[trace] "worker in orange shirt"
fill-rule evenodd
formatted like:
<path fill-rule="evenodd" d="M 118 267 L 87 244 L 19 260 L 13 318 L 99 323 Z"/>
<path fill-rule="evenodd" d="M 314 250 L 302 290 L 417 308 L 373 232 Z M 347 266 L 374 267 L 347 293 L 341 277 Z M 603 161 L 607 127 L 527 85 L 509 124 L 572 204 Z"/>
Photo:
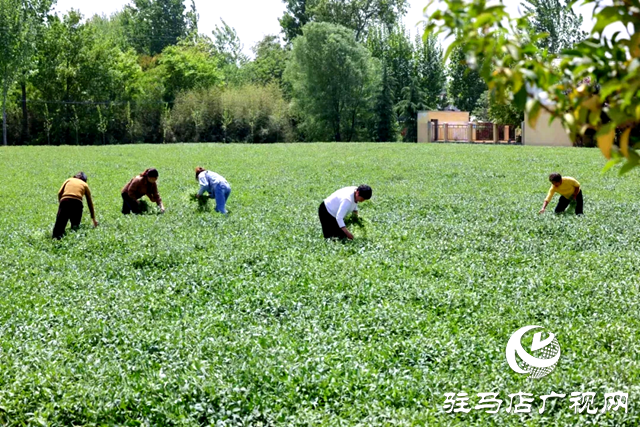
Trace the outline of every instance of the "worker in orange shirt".
<path fill-rule="evenodd" d="M 63 184 L 58 193 L 59 207 L 52 237 L 59 240 L 65 233 L 66 225 L 70 220 L 72 229 L 77 229 L 81 222 L 83 211 L 83 198 L 86 197 L 94 228 L 98 225 L 96 218 L 90 190 L 87 184 L 87 177 L 84 172 L 80 172 L 73 177 L 66 180 Z"/>

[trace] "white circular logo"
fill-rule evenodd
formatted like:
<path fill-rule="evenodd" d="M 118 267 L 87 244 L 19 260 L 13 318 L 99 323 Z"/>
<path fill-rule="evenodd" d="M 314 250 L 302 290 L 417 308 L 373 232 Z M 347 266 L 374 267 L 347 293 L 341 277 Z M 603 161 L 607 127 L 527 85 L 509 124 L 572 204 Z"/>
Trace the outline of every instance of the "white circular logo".
<path fill-rule="evenodd" d="M 551 373 L 556 367 L 561 354 L 559 343 L 552 332 L 545 340 L 541 340 L 542 333 L 538 332 L 534 335 L 531 347 L 532 354 L 529 354 L 523 347 L 521 342 L 524 334 L 533 329 L 540 328 L 542 326 L 530 325 L 517 330 L 509 339 L 506 349 L 506 358 L 511 369 L 518 373 L 523 374 L 529 373 L 532 378 L 541 378 Z M 521 368 L 516 359 L 516 352 L 523 363 Z"/>

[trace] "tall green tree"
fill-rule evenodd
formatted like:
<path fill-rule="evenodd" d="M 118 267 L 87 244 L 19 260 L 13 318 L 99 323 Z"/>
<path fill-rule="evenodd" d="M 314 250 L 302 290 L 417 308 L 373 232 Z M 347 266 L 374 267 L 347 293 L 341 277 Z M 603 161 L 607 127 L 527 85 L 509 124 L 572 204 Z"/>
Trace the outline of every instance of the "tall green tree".
<path fill-rule="evenodd" d="M 217 25 L 213 31 L 213 44 L 217 54 L 225 63 L 239 67 L 247 62 L 247 58 L 242 51 L 243 49 L 243 45 L 234 28 L 229 26 L 222 18 L 221 20 L 222 25 Z"/>
<path fill-rule="evenodd" d="M 34 0 L 30 1 L 20 0 L 0 0 L 0 81 L 2 98 L 3 145 L 7 145 L 7 125 L 6 106 L 8 93 L 15 81 L 17 75 L 21 74 L 33 59 L 35 44 L 38 32 L 42 25 L 47 14 L 51 8 L 53 1 L 49 0 Z"/>
<path fill-rule="evenodd" d="M 383 61 L 389 74 L 389 82 L 391 86 L 391 92 L 395 106 L 400 100 L 402 89 L 410 85 L 412 77 L 415 73 L 415 62 L 414 48 L 409 34 L 403 25 L 396 25 L 390 30 L 383 26 L 378 25 L 370 30 L 368 34 L 366 44 L 374 57 Z"/>
<path fill-rule="evenodd" d="M 479 100 L 483 92 L 487 90 L 487 86 L 476 67 L 468 63 L 464 50 L 459 47 L 457 47 L 452 50 L 449 60 L 448 75 L 450 80 L 448 90 L 449 101 L 457 108 L 462 111 L 472 112 L 477 106 Z"/>
<path fill-rule="evenodd" d="M 192 2 L 192 9 L 189 15 L 185 13 L 186 8 L 183 0 L 133 0 L 133 5 L 125 6 L 125 23 L 129 40 L 139 53 L 151 55 L 155 55 L 163 51 L 165 47 L 177 44 L 178 40 L 188 35 L 190 29 L 188 24 L 193 22 L 193 15 L 197 15 L 195 11 L 195 6 Z"/>
<path fill-rule="evenodd" d="M 385 42 L 387 48 L 385 54 L 385 61 L 389 69 L 391 78 L 392 92 L 394 96 L 394 103 L 398 103 L 402 97 L 402 90 L 410 85 L 415 71 L 414 62 L 414 47 L 411 41 L 410 35 L 403 25 L 398 25 L 391 30 Z"/>
<path fill-rule="evenodd" d="M 581 30 L 583 19 L 581 15 L 576 15 L 571 6 L 569 1 L 553 0 L 526 0 L 522 5 L 525 13 L 530 15 L 529 26 L 528 30 L 533 34 L 547 33 L 547 37 L 539 39 L 536 43 L 539 48 L 547 49 L 549 53 L 555 54 L 560 52 L 563 49 L 571 48 L 577 43 L 587 38 L 587 33 Z"/>
<path fill-rule="evenodd" d="M 172 104 L 178 92 L 197 88 L 204 89 L 222 85 L 224 78 L 220 65 L 220 58 L 211 54 L 206 43 L 193 44 L 189 43 L 185 43 L 165 48 L 158 62 L 161 67 L 165 91 L 164 100 Z"/>
<path fill-rule="evenodd" d="M 267 35 L 251 49 L 256 57 L 249 66 L 252 81 L 264 85 L 271 83 L 275 83 L 281 86 L 283 81 L 283 76 L 289 56 L 289 51 L 282 46 L 278 37 L 273 35 Z"/>
<path fill-rule="evenodd" d="M 428 37 L 425 42 L 421 37 L 416 37 L 413 43 L 407 30 L 401 24 L 390 29 L 379 25 L 369 30 L 367 37 L 366 44 L 372 55 L 382 61 L 387 72 L 391 98 L 405 129 L 408 133 L 408 140 L 413 140 L 417 138 L 417 131 L 413 130 L 416 125 L 417 117 L 410 117 L 412 106 L 427 106 L 434 109 L 439 108 L 446 88 L 446 78 L 442 50 L 436 38 Z M 376 120 L 386 120 L 386 116 L 382 116 Z M 376 109 L 376 115 L 381 110 Z"/>
<path fill-rule="evenodd" d="M 418 79 L 418 83 L 424 96 L 424 103 L 436 109 L 442 108 L 442 96 L 446 91 L 446 77 L 444 65 L 443 52 L 441 47 L 436 37 L 430 36 L 423 40 L 423 37 L 417 36 L 415 43 L 415 51 L 414 55 L 415 73 Z"/>
<path fill-rule="evenodd" d="M 396 141 L 397 119 L 394 109 L 394 103 L 391 85 L 391 78 L 389 75 L 387 66 L 383 63 L 383 68 L 381 88 L 376 101 L 375 110 L 375 122 L 376 126 L 375 133 L 375 137 L 376 141 L 381 142 Z"/>
<path fill-rule="evenodd" d="M 246 74 L 244 68 L 248 62 L 248 58 L 243 52 L 243 45 L 235 29 L 227 24 L 222 18 L 221 25 L 217 25 L 212 33 L 213 37 L 212 41 L 214 54 L 221 60 L 221 65 L 224 71 L 226 84 L 239 85 L 246 83 Z"/>
<path fill-rule="evenodd" d="M 93 135 L 97 130 L 99 116 L 95 105 L 106 105 L 112 102 L 121 103 L 135 99 L 141 91 L 139 81 L 142 76 L 142 70 L 132 49 L 123 51 L 108 38 L 104 38 L 90 22 L 83 23 L 81 14 L 72 10 L 61 19 L 56 15 L 49 16 L 46 29 L 37 43 L 37 69 L 30 78 L 30 82 L 39 98 L 50 103 L 47 113 L 51 118 L 52 126 L 50 132 L 55 143 L 64 143 L 77 139 L 78 130 L 86 135 Z M 112 109 L 106 107 L 101 111 L 103 115 L 101 125 L 112 120 Z"/>
<path fill-rule="evenodd" d="M 341 25 L 353 30 L 356 40 L 361 41 L 365 39 L 369 28 L 379 24 L 392 29 L 406 12 L 409 0 L 283 0 L 286 6 L 285 13 L 280 22 L 286 40 L 290 42 L 301 33 L 303 26 L 311 22 L 327 22 Z"/>
<path fill-rule="evenodd" d="M 282 0 L 285 5 L 285 13 L 279 20 L 285 40 L 290 43 L 298 36 L 302 35 L 302 29 L 307 23 L 311 21 L 313 13 L 312 10 L 316 0 Z M 310 6 L 309 11 L 306 9 Z"/>
<path fill-rule="evenodd" d="M 195 0 L 191 0 L 190 7 L 185 16 L 186 28 L 187 37 L 191 40 L 195 40 L 198 36 L 198 27 L 199 15 L 196 8 Z"/>
<path fill-rule="evenodd" d="M 499 124 L 504 124 L 520 126 L 524 119 L 524 109 L 518 107 L 513 103 L 508 103 L 506 104 L 497 102 L 491 95 L 490 91 L 485 91 L 478 101 L 476 108 L 472 111 L 472 115 L 479 121 L 484 122 L 491 122 Z"/>
<path fill-rule="evenodd" d="M 417 142 L 418 111 L 433 108 L 433 106 L 429 106 L 424 103 L 425 96 L 420 87 L 416 77 L 411 79 L 410 84 L 403 89 L 401 99 L 397 105 L 396 110 L 403 127 L 403 140 L 406 142 Z"/>
<path fill-rule="evenodd" d="M 373 60 L 368 50 L 355 40 L 353 31 L 344 27 L 327 23 L 311 23 L 304 26 L 303 34 L 294 41 L 291 59 L 285 73 L 287 80 L 291 82 L 294 100 L 303 115 L 303 125 L 311 140 L 351 141 L 356 139 L 367 123 L 367 116 L 372 107 L 374 91 L 379 79 Z"/>
<path fill-rule="evenodd" d="M 317 3 L 315 10 L 316 20 L 320 22 L 329 22 L 338 24 L 353 29 L 356 40 L 361 41 L 366 37 L 367 30 L 371 27 L 378 24 L 391 28 L 397 24 L 406 12 L 408 4 L 408 0 L 322 0 Z"/>

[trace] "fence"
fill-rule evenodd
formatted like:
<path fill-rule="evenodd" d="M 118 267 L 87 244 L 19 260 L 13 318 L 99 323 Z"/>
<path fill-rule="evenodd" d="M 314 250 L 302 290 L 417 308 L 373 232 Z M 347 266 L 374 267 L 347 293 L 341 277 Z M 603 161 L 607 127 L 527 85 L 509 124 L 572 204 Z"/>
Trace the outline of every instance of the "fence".
<path fill-rule="evenodd" d="M 494 142 L 494 137 L 495 131 L 493 123 L 474 123 L 472 126 L 474 127 L 475 133 L 474 132 L 475 137 L 472 141 L 479 142 Z"/>
<path fill-rule="evenodd" d="M 426 123 L 427 138 L 419 137 L 419 141 L 432 142 L 456 142 L 487 143 L 520 144 L 515 125 L 499 125 L 491 123 Z"/>

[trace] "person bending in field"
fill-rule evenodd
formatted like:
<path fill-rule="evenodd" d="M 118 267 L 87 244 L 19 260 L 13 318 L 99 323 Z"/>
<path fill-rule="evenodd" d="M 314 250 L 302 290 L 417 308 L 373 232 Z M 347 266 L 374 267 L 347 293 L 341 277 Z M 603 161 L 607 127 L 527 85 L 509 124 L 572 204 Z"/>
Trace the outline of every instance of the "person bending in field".
<path fill-rule="evenodd" d="M 577 180 L 571 177 L 563 177 L 558 173 L 551 173 L 549 179 L 552 185 L 546 197 L 542 208 L 539 213 L 545 212 L 547 206 L 556 192 L 561 195 L 560 199 L 555 209 L 555 213 L 560 213 L 564 212 L 572 200 L 576 201 L 575 215 L 583 215 L 583 196 L 580 184 Z"/>
<path fill-rule="evenodd" d="M 357 187 L 353 186 L 340 189 L 333 193 L 320 204 L 319 209 L 319 216 L 323 232 L 324 238 L 338 238 L 342 239 L 347 238 L 352 240 L 353 236 L 346 227 L 344 220 L 345 216 L 352 212 L 357 218 L 358 212 L 357 204 L 371 198 L 372 194 L 372 189 L 367 185 L 361 185 Z"/>
<path fill-rule="evenodd" d="M 52 237 L 59 240 L 65 233 L 66 226 L 69 221 L 71 222 L 71 228 L 75 230 L 79 227 L 82 218 L 83 210 L 83 197 L 86 197 L 94 227 L 99 226 L 95 218 L 95 213 L 90 190 L 87 184 L 87 177 L 84 172 L 80 172 L 73 177 L 66 180 L 63 184 L 58 193 L 59 207 Z"/>
<path fill-rule="evenodd" d="M 199 182 L 200 187 L 196 197 L 199 198 L 203 195 L 206 190 L 210 198 L 215 198 L 216 204 L 215 210 L 223 214 L 227 214 L 227 211 L 225 207 L 231 191 L 231 187 L 225 178 L 214 172 L 206 170 L 200 166 L 195 169 L 196 180 Z"/>
<path fill-rule="evenodd" d="M 124 186 L 121 192 L 123 202 L 122 213 L 126 215 L 132 212 L 135 214 L 140 214 L 142 209 L 139 199 L 146 195 L 151 201 L 156 203 L 163 214 L 165 209 L 158 191 L 156 182 L 159 176 L 158 171 L 153 168 L 149 168 L 139 175 L 130 180 L 128 184 Z"/>

